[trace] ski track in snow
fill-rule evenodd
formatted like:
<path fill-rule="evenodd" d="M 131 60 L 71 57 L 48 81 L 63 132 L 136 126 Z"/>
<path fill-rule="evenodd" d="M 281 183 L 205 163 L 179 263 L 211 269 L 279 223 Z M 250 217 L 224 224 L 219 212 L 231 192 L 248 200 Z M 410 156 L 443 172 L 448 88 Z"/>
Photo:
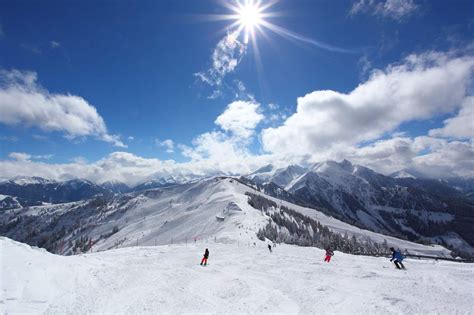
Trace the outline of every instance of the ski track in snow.
<path fill-rule="evenodd" d="M 2 237 L 0 241 L 1 259 L 1 277 L 0 314 L 31 314 L 166 313 L 286 313 L 327 314 L 335 313 L 366 314 L 474 314 L 474 266 L 470 264 L 425 260 L 406 259 L 407 271 L 397 271 L 387 258 L 379 258 L 347 255 L 337 252 L 330 264 L 323 262 L 323 250 L 286 245 L 277 246 L 271 254 L 263 242 L 251 247 L 236 244 L 204 243 L 122 248 L 98 253 L 67 257 L 54 255 Z M 206 247 L 210 250 L 209 265 L 205 267 L 198 265 Z"/>

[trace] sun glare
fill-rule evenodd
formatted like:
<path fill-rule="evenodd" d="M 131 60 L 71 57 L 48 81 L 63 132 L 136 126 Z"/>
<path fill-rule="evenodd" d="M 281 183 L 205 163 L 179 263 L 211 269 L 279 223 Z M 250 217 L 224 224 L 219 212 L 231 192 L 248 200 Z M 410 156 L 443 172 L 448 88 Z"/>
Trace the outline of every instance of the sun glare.
<path fill-rule="evenodd" d="M 265 34 L 266 29 L 286 39 L 314 46 L 318 48 L 341 53 L 353 53 L 356 51 L 336 46 L 311 38 L 301 35 L 283 27 L 272 23 L 271 21 L 285 14 L 285 12 L 280 12 L 272 10 L 273 6 L 281 0 L 218 0 L 221 4 L 229 10 L 231 14 L 222 14 L 210 15 L 209 19 L 216 21 L 225 20 L 230 20 L 233 22 L 226 27 L 226 31 L 236 33 L 236 37 L 243 38 L 243 43 L 248 45 L 250 38 L 255 49 L 257 49 L 257 35 L 261 35 L 268 39 L 270 38 Z"/>
<path fill-rule="evenodd" d="M 255 27 L 262 23 L 262 18 L 261 9 L 258 4 L 250 1 L 241 5 L 238 11 L 239 20 L 239 24 L 243 27 L 248 31 L 253 31 L 254 27 Z"/>
<path fill-rule="evenodd" d="M 228 7 L 234 14 L 222 16 L 225 20 L 226 18 L 234 20 L 234 22 L 230 27 L 231 28 L 236 27 L 238 34 L 244 33 L 245 43 L 247 43 L 250 38 L 255 39 L 256 31 L 266 24 L 265 18 L 272 16 L 264 11 L 272 6 L 277 0 L 269 0 L 264 4 L 259 0 L 237 0 L 234 2 L 230 1 L 226 1 L 224 5 Z"/>

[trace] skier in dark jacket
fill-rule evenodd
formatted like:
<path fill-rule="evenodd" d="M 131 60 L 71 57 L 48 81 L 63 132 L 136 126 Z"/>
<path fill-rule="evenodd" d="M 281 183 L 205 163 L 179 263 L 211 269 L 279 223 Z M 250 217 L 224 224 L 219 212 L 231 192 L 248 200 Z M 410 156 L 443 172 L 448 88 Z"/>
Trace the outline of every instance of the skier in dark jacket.
<path fill-rule="evenodd" d="M 272 248 L 270 244 L 268 244 L 268 248 L 271 254 L 272 251 Z"/>
<path fill-rule="evenodd" d="M 396 266 L 397 269 L 405 269 L 405 267 L 402 262 L 404 258 L 400 251 L 396 250 L 392 247 L 390 249 L 392 252 L 392 257 L 390 261 L 392 262 L 393 261 Z"/>
<path fill-rule="evenodd" d="M 326 249 L 326 255 L 324 261 L 328 262 L 329 263 L 331 259 L 331 258 L 334 254 L 334 253 L 329 247 L 327 248 Z"/>
<path fill-rule="evenodd" d="M 204 265 L 205 266 L 207 265 L 207 261 L 209 256 L 209 251 L 206 247 L 205 252 L 201 261 L 200 265 Z"/>

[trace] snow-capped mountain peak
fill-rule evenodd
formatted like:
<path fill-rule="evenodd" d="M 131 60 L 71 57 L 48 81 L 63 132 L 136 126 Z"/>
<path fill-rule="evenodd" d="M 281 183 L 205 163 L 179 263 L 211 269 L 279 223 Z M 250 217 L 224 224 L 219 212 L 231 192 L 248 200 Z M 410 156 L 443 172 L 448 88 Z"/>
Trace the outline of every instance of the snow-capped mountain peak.
<path fill-rule="evenodd" d="M 266 173 L 270 173 L 274 171 L 275 169 L 275 168 L 272 164 L 268 164 L 258 169 L 250 174 L 249 175 L 261 174 Z"/>
<path fill-rule="evenodd" d="M 313 172 L 322 173 L 329 174 L 327 175 L 334 174 L 343 172 L 346 173 L 353 173 L 355 167 L 350 161 L 346 160 L 340 161 L 342 162 L 337 162 L 333 160 L 328 160 L 326 161 L 317 163 L 313 165 L 312 170 Z"/>
<path fill-rule="evenodd" d="M 276 184 L 281 187 L 285 187 L 287 185 L 296 178 L 300 176 L 305 173 L 307 169 L 301 166 L 297 165 L 290 165 L 286 167 L 281 168 L 277 168 L 273 165 L 269 164 L 244 177 L 253 181 L 256 183 L 261 184 L 265 183 L 272 182 Z"/>
<path fill-rule="evenodd" d="M 164 187 L 172 185 L 182 184 L 195 181 L 203 178 L 197 175 L 173 174 L 175 175 L 161 176 L 157 175 L 152 177 L 140 184 L 139 184 L 132 188 L 132 191 L 140 191 L 144 190 Z"/>
<path fill-rule="evenodd" d="M 389 175 L 390 177 L 395 178 L 408 178 L 417 179 L 428 178 L 425 175 L 413 169 L 410 169 L 406 168 L 393 173 Z"/>

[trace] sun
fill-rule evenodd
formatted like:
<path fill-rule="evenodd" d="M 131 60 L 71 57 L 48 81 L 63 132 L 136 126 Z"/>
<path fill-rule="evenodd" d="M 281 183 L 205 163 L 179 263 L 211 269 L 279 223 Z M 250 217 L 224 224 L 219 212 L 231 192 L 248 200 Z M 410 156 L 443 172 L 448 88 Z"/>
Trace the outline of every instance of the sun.
<path fill-rule="evenodd" d="M 225 0 L 224 5 L 232 11 L 232 14 L 218 16 L 218 19 L 229 19 L 235 21 L 230 25 L 229 29 L 235 29 L 236 33 L 244 35 L 244 42 L 247 43 L 250 39 L 255 40 L 256 32 L 261 30 L 261 27 L 265 27 L 268 22 L 265 19 L 272 16 L 272 14 L 265 11 L 276 3 L 277 0 L 266 0 L 264 5 L 261 0 L 234 0 L 236 1 Z"/>
<path fill-rule="evenodd" d="M 241 27 L 245 28 L 245 30 L 249 32 L 253 32 L 254 28 L 258 26 L 263 22 L 263 18 L 262 9 L 259 4 L 252 1 L 247 1 L 244 3 L 239 5 L 239 8 L 237 12 L 238 16 L 238 21 Z"/>

